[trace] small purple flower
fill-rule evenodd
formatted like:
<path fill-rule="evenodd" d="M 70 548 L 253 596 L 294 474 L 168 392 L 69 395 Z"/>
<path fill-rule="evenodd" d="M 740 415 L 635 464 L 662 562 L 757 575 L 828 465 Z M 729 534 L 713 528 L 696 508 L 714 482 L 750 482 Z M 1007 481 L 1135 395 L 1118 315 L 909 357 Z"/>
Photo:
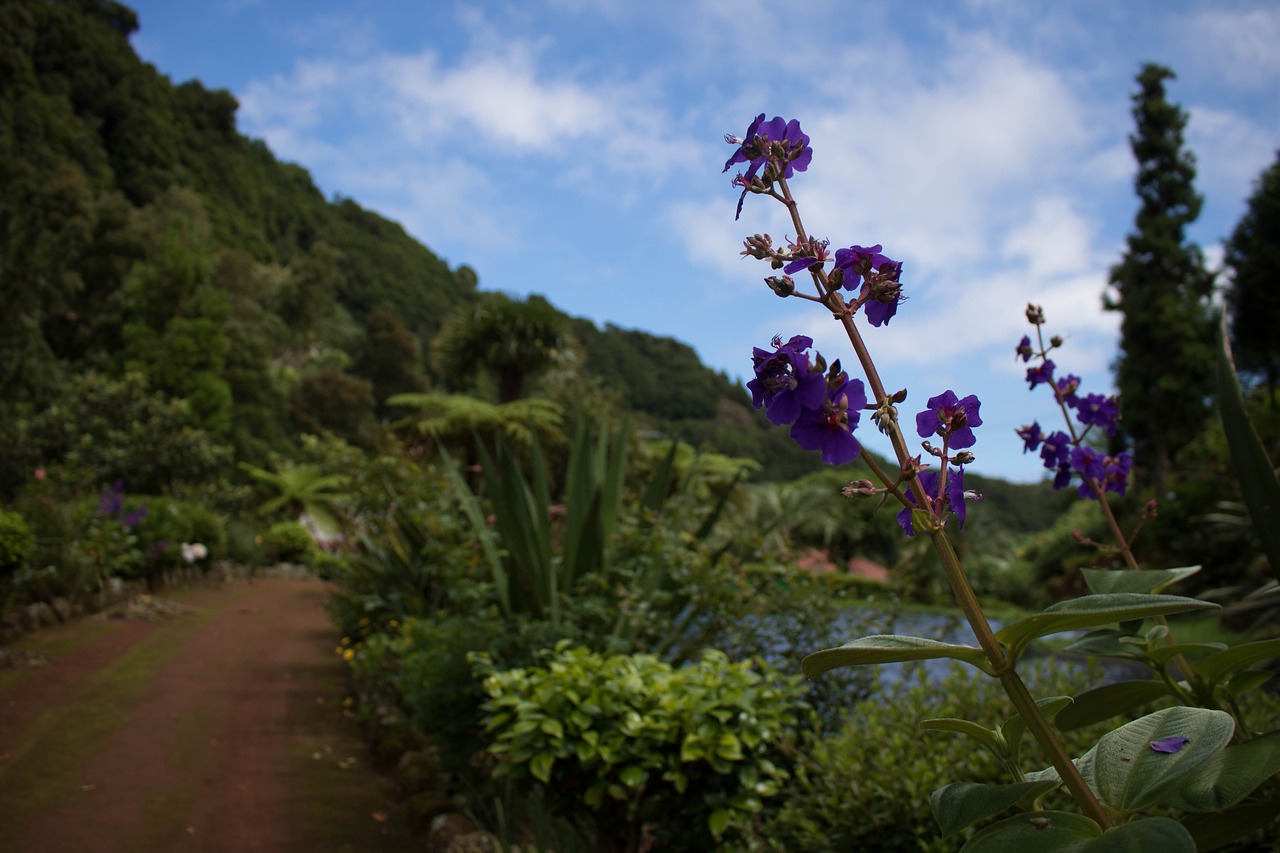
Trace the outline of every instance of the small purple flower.
<path fill-rule="evenodd" d="M 855 246 L 835 251 L 833 272 L 840 269 L 844 290 L 859 288 L 859 300 L 863 301 L 867 318 L 872 326 L 879 327 L 887 324 L 896 313 L 897 308 L 903 299 L 900 282 L 902 263 L 891 259 L 881 253 L 882 246 L 878 244 L 869 247 Z"/>
<path fill-rule="evenodd" d="M 1071 403 L 1076 411 L 1077 418 L 1082 424 L 1102 427 L 1109 435 L 1114 437 L 1120 415 L 1118 400 L 1114 397 L 1109 397 L 1098 394 L 1089 394 L 1082 398 L 1077 398 Z"/>
<path fill-rule="evenodd" d="M 971 448 L 976 442 L 972 428 L 983 424 L 979 414 L 980 400 L 973 394 L 959 400 L 953 390 L 948 390 L 927 400 L 927 409 L 917 415 L 917 429 L 920 437 L 927 438 L 937 434 L 948 441 L 948 446 L 953 449 Z"/>
<path fill-rule="evenodd" d="M 961 530 L 963 529 L 966 512 L 965 500 L 966 494 L 963 484 L 963 467 L 949 469 L 947 483 L 947 492 L 945 504 L 941 509 L 940 516 L 944 516 L 947 510 L 954 512 Z M 904 507 L 895 517 L 907 536 L 916 536 L 912 518 L 912 511 L 914 507 L 914 498 L 910 490 L 903 490 L 913 507 Z M 920 471 L 917 476 L 927 495 L 934 496 L 937 491 L 939 474 L 931 471 Z"/>
<path fill-rule="evenodd" d="M 1150 748 L 1155 752 L 1167 754 L 1173 754 L 1178 752 L 1191 741 L 1189 738 L 1180 736 L 1173 736 L 1150 741 Z"/>
<path fill-rule="evenodd" d="M 1123 495 L 1127 488 L 1127 481 L 1132 465 L 1132 456 L 1126 452 L 1122 452 L 1113 457 L 1106 457 L 1106 473 L 1104 479 L 1104 490 Z"/>
<path fill-rule="evenodd" d="M 867 400 L 862 380 L 845 378 L 829 388 L 821 407 L 802 410 L 790 431 L 791 436 L 802 449 L 821 451 L 821 459 L 825 464 L 840 465 L 852 461 L 860 453 L 860 445 L 852 435 Z"/>
<path fill-rule="evenodd" d="M 1076 399 L 1075 395 L 1082 381 L 1080 377 L 1069 373 L 1067 376 L 1057 381 L 1056 386 L 1059 397 L 1070 405 L 1074 405 Z"/>
<path fill-rule="evenodd" d="M 735 178 L 734 185 L 744 187 L 738 203 L 736 220 L 740 215 L 745 196 L 760 171 L 776 153 L 772 151 L 774 143 L 779 143 L 784 150 L 781 157 L 784 177 L 790 179 L 796 171 L 805 171 L 812 160 L 812 152 L 809 137 L 803 133 L 797 120 L 788 121 L 776 116 L 768 122 L 764 122 L 765 114 L 761 113 L 750 124 L 744 138 L 725 135 L 725 141 L 739 146 L 727 161 L 723 171 L 728 171 L 735 163 L 749 163 L 746 173 Z"/>
<path fill-rule="evenodd" d="M 1105 456 L 1100 451 L 1085 445 L 1081 445 L 1072 449 L 1070 455 L 1071 469 L 1085 478 L 1091 478 L 1097 481 L 1101 481 L 1105 475 Z"/>
<path fill-rule="evenodd" d="M 1051 470 L 1069 465 L 1070 443 L 1070 438 L 1064 431 L 1056 431 L 1043 439 L 1040 455 L 1045 468 Z"/>
<path fill-rule="evenodd" d="M 1052 383 L 1055 366 L 1054 361 L 1046 359 L 1039 367 L 1031 368 L 1027 368 L 1026 379 L 1030 384 L 1030 388 L 1033 389 L 1038 385 L 1044 383 Z"/>
<path fill-rule="evenodd" d="M 1016 350 L 1016 355 L 1026 364 L 1034 354 L 1029 336 L 1024 335 L 1021 340 Z"/>
<path fill-rule="evenodd" d="M 97 512 L 106 517 L 114 517 L 123 507 L 123 480 L 117 479 L 111 486 L 102 488 L 97 506 Z"/>
<path fill-rule="evenodd" d="M 1040 426 L 1037 421 L 1030 425 L 1024 425 L 1016 431 L 1017 435 L 1024 440 L 1024 453 L 1029 452 L 1034 452 L 1040 445 L 1044 438 Z"/>
<path fill-rule="evenodd" d="M 792 424 L 804 409 L 817 409 L 822 405 L 826 387 L 825 377 L 819 372 L 811 372 L 809 359 L 805 352 L 812 344 L 812 338 L 797 335 L 784 344 L 778 338 L 774 340 L 775 351 L 771 352 L 757 347 L 753 351 L 755 378 L 746 384 L 753 397 L 753 406 L 758 409 L 764 406 L 767 419 L 775 425 Z"/>
<path fill-rule="evenodd" d="M 141 504 L 133 510 L 121 516 L 119 520 L 124 527 L 131 530 L 135 528 L 147 514 L 148 508 L 146 504 Z"/>

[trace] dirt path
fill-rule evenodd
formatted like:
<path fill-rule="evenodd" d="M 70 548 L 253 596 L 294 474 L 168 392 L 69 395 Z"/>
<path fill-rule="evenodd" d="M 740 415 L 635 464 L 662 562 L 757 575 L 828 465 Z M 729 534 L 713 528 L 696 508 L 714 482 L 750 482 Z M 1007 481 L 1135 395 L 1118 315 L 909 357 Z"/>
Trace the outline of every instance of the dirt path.
<path fill-rule="evenodd" d="M 371 770 L 354 726 L 342 714 L 344 674 L 334 651 L 338 638 L 321 607 L 328 591 L 319 581 L 271 579 L 179 595 L 193 610 L 156 625 L 130 620 L 87 620 L 30 638 L 20 645 L 50 654 L 50 666 L 0 672 L 0 851 L 385 851 L 416 850 L 387 782 Z"/>

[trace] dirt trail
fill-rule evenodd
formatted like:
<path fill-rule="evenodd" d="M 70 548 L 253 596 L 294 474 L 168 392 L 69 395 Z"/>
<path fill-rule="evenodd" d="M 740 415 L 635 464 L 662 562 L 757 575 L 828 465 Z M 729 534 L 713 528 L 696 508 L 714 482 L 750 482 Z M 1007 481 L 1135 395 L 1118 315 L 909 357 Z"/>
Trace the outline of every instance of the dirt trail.
<path fill-rule="evenodd" d="M 0 851 L 383 851 L 416 849 L 386 780 L 371 770 L 354 726 L 342 716 L 343 670 L 334 653 L 338 638 L 321 607 L 328 590 L 319 581 L 269 579 L 186 593 L 180 600 L 194 609 L 155 626 L 136 621 L 88 620 L 32 637 L 20 645 L 50 653 L 51 665 L 24 671 L 0 671 Z"/>

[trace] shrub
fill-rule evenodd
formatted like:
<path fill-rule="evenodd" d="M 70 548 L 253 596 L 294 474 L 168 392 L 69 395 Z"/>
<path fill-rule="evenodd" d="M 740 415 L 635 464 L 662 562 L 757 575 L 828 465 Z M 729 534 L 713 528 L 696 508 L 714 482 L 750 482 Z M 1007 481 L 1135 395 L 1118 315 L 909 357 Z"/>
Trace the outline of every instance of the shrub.
<path fill-rule="evenodd" d="M 485 676 L 484 726 L 494 739 L 489 751 L 500 758 L 494 774 L 542 783 L 548 803 L 559 812 L 585 820 L 597 849 L 638 849 L 639 839 L 649 832 L 676 849 L 706 850 L 725 837 L 748 831 L 764 800 L 778 794 L 787 775 L 779 760 L 805 707 L 798 678 L 784 677 L 764 666 L 758 672 L 751 662 L 731 663 L 723 653 L 708 649 L 699 662 L 676 669 L 650 655 L 605 656 L 561 642 L 546 666 L 496 672 L 479 659 L 476 670 Z"/>
<path fill-rule="evenodd" d="M 997 723 L 990 709 L 1000 708 L 1001 687 L 997 681 L 956 666 L 947 677 L 931 679 L 923 665 L 905 670 L 903 679 L 884 688 L 881 694 L 860 702 L 847 714 L 843 728 L 828 737 L 811 736 L 802 747 L 785 805 L 766 822 L 764 835 L 775 850 L 862 851 L 873 853 L 958 850 L 964 837 L 941 838 L 931 811 L 931 791 L 955 781 L 994 783 L 1008 781 L 995 757 L 960 735 L 918 730 L 920 721 L 927 718 L 952 717 Z M 1026 672 L 1040 695 L 1072 695 L 1091 679 L 1046 659 Z M 1064 737 L 1070 754 L 1082 754 L 1101 732 L 1096 726 Z M 1028 768 L 1046 766 L 1032 758 L 1027 761 Z"/>
<path fill-rule="evenodd" d="M 0 579 L 4 579 L 24 566 L 35 547 L 35 537 L 23 516 L 17 513 L 0 509 Z"/>
<path fill-rule="evenodd" d="M 219 515 L 200 504 L 164 497 L 148 497 L 128 502 L 146 509 L 137 526 L 139 539 L 148 550 L 148 556 L 158 564 L 170 566 L 181 562 L 181 543 L 202 543 L 208 550 L 210 559 L 217 559 L 226 552 L 226 525 Z"/>
<path fill-rule="evenodd" d="M 308 530 L 298 521 L 280 521 L 271 526 L 264 537 L 268 555 L 276 562 L 294 563 L 308 565 L 316 561 L 317 550 L 314 540 Z"/>

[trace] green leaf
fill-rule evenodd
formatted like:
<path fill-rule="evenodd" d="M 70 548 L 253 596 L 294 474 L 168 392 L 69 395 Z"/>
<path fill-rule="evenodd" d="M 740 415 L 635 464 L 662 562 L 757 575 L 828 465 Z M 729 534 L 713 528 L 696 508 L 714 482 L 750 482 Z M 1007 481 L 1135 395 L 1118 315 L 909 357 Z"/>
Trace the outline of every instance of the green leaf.
<path fill-rule="evenodd" d="M 802 670 L 809 679 L 836 668 L 847 666 L 890 663 L 929 659 L 948 658 L 963 661 L 991 674 L 992 668 L 984 653 L 978 648 L 949 644 L 929 639 L 897 635 L 876 635 L 862 638 L 837 648 L 819 651 L 809 655 L 802 661 Z"/>
<path fill-rule="evenodd" d="M 1101 685 L 1085 691 L 1075 697 L 1071 706 L 1060 713 L 1055 722 L 1059 730 L 1068 731 L 1094 724 L 1171 694 L 1165 682 L 1153 680 L 1130 680 Z"/>
<path fill-rule="evenodd" d="M 1190 811 L 1220 811 L 1238 804 L 1259 785 L 1280 770 L 1280 732 L 1272 732 L 1249 741 L 1232 745 L 1216 755 L 1191 782 L 1178 793 L 1175 804 Z"/>
<path fill-rule="evenodd" d="M 543 751 L 534 756 L 530 762 L 530 771 L 533 776 L 544 783 L 549 785 L 551 771 L 556 759 L 554 753 L 547 751 Z"/>
<path fill-rule="evenodd" d="M 633 765 L 629 765 L 620 772 L 619 777 L 623 784 L 630 788 L 635 788 L 646 780 L 648 774 L 643 768 Z"/>
<path fill-rule="evenodd" d="M 1150 651 L 1150 659 L 1158 665 L 1164 663 L 1176 655 L 1181 654 L 1188 658 L 1197 657 L 1224 650 L 1228 647 L 1222 643 L 1204 642 L 1206 643 L 1177 643 L 1170 645 L 1160 645 Z"/>
<path fill-rule="evenodd" d="M 919 729 L 923 731 L 935 731 L 959 733 L 966 735 L 1001 755 L 1001 745 L 993 731 L 981 725 L 968 720 L 953 718 L 933 718 L 924 720 L 919 723 Z"/>
<path fill-rule="evenodd" d="M 1132 660 L 1145 660 L 1145 652 L 1141 645 L 1136 645 L 1131 642 L 1122 642 L 1122 640 L 1131 639 L 1135 636 L 1132 632 L 1112 629 L 1105 629 L 1092 632 L 1066 647 L 1065 651 L 1073 654 L 1090 655 Z"/>
<path fill-rule="evenodd" d="M 1006 853 L 1032 850 L 1038 853 L 1147 853 L 1156 849 L 1162 853 L 1197 853 L 1191 834 L 1176 821 L 1162 817 L 1146 818 L 1111 828 L 1104 835 L 1096 823 L 1080 815 L 1062 812 L 1035 812 L 1006 819 L 979 832 L 962 848 L 962 853 Z"/>
<path fill-rule="evenodd" d="M 717 809 L 712 811 L 708 818 L 708 826 L 713 836 L 718 839 L 722 835 L 729 825 L 731 815 L 729 810 L 725 809 Z"/>
<path fill-rule="evenodd" d="M 1032 640 L 1050 634 L 1076 630 L 1084 630 L 1108 624 L 1190 611 L 1218 608 L 1213 604 L 1188 597 L 1135 593 L 1112 593 L 1099 595 L 1089 595 L 1055 604 L 1040 613 L 1022 619 L 997 632 L 996 636 L 1009 650 L 1010 656 L 1015 660 Z"/>
<path fill-rule="evenodd" d="M 1120 593 L 1159 593 L 1169 586 L 1200 571 L 1202 567 L 1198 565 L 1189 567 L 1161 570 L 1128 570 L 1080 569 L 1085 581 L 1091 592 L 1097 594 Z"/>
<path fill-rule="evenodd" d="M 1245 503 L 1253 523 L 1253 530 L 1260 540 L 1273 572 L 1280 576 L 1280 485 L 1267 452 L 1246 413 L 1243 395 L 1234 368 L 1227 330 L 1227 314 L 1224 306 L 1219 327 L 1217 368 L 1218 390 L 1218 406 L 1231 459 Z"/>
<path fill-rule="evenodd" d="M 1115 809 L 1133 811 L 1167 800 L 1192 781 L 1194 775 L 1211 762 L 1230 742 L 1234 729 L 1234 719 L 1223 711 L 1178 706 L 1158 711 L 1116 729 L 1103 736 L 1095 746 L 1075 762 L 1083 778 L 1103 803 Z M 1185 737 L 1189 742 L 1174 754 L 1157 752 L 1151 748 L 1151 741 L 1171 737 Z M 1027 776 L 1036 781 L 1057 778 L 1056 770 L 1050 768 Z"/>
<path fill-rule="evenodd" d="M 1012 756 L 1017 756 L 1026 727 L 1025 721 L 1021 714 L 1014 714 L 1001 726 L 1000 731 Z M 1062 711 L 1073 703 L 1073 698 L 1065 696 L 1046 697 L 1036 701 L 1037 706 L 1048 722 L 1053 722 Z"/>
<path fill-rule="evenodd" d="M 1274 803 L 1264 801 L 1245 804 L 1219 813 L 1192 814 L 1183 819 L 1183 824 L 1192 835 L 1199 849 L 1203 851 L 1211 850 L 1242 838 L 1277 823 L 1277 810 Z"/>
<path fill-rule="evenodd" d="M 1280 656 L 1280 638 L 1247 643 L 1232 647 L 1204 658 L 1194 664 L 1193 668 L 1202 677 L 1211 683 L 1215 683 L 1228 674 L 1240 670 L 1259 661 L 1266 660 Z"/>
<path fill-rule="evenodd" d="M 998 814 L 1027 796 L 1038 797 L 1058 787 L 1056 782 L 1024 782 L 1008 784 L 952 783 L 932 792 L 931 802 L 934 815 L 944 837 L 954 834 L 976 822 Z"/>

